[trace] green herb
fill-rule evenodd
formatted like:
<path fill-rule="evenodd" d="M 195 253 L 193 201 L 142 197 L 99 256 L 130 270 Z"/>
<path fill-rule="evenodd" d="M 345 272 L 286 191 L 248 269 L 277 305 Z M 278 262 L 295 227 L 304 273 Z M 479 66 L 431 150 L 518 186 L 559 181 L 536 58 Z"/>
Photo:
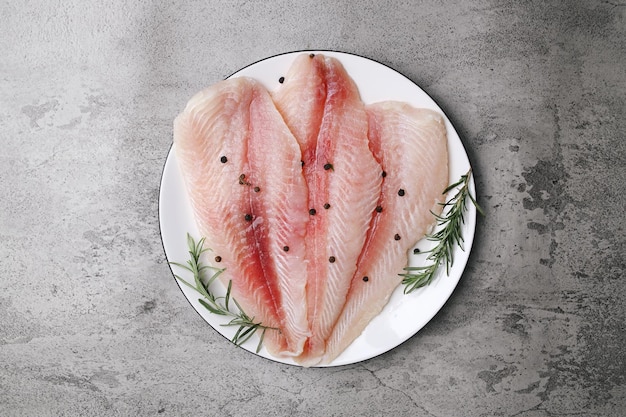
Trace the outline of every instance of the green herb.
<path fill-rule="evenodd" d="M 437 242 L 436 246 L 429 251 L 427 261 L 432 261 L 430 265 L 415 267 L 405 267 L 404 270 L 408 272 L 400 275 L 404 278 L 402 282 L 405 286 L 404 293 L 408 294 L 419 288 L 429 285 L 435 278 L 437 270 L 443 262 L 446 266 L 447 275 L 453 263 L 453 252 L 456 245 L 463 249 L 463 239 L 461 230 L 468 198 L 481 215 L 485 214 L 469 191 L 469 181 L 471 177 L 471 168 L 460 180 L 449 186 L 443 191 L 444 195 L 454 188 L 460 186 L 456 194 L 446 202 L 441 204 L 445 210 L 449 206 L 448 212 L 441 215 L 433 213 L 437 221 L 437 226 L 441 228 L 435 233 L 427 236 L 428 240 Z"/>
<path fill-rule="evenodd" d="M 200 294 L 205 298 L 197 300 L 211 313 L 233 318 L 228 322 L 222 326 L 240 326 L 231 340 L 237 345 L 241 345 L 251 338 L 257 331 L 261 331 L 260 341 L 257 346 L 256 352 L 260 352 L 266 330 L 279 330 L 279 329 L 262 325 L 262 323 L 255 322 L 253 317 L 248 316 L 234 298 L 231 297 L 232 280 L 229 283 L 225 297 L 217 297 L 210 291 L 209 287 L 225 270 L 225 268 L 217 268 L 202 264 L 200 260 L 202 253 L 211 249 L 203 247 L 205 239 L 203 238 L 197 242 L 187 233 L 187 241 L 190 257 L 186 264 L 182 264 L 174 262 L 170 262 L 170 264 L 192 272 L 195 286 L 174 273 L 175 278 Z M 206 281 L 204 277 L 206 270 L 211 270 L 215 272 Z M 235 312 L 231 311 L 231 300 L 239 311 Z"/>

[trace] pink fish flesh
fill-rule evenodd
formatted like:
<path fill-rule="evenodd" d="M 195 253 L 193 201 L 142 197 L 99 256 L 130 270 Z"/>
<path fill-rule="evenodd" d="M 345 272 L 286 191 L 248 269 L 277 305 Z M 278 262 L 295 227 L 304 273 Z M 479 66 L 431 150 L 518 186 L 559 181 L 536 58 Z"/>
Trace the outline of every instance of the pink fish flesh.
<path fill-rule="evenodd" d="M 304 353 L 295 360 L 307 366 L 318 363 L 324 352 L 327 339 L 343 307 L 365 238 L 372 214 L 376 206 L 380 192 L 382 170 L 369 148 L 367 115 L 355 84 L 338 60 L 320 55 L 301 55 L 295 61 L 285 77 L 284 83 L 274 94 L 275 103 L 301 147 L 304 176 L 309 188 L 310 219 L 306 233 L 307 293 L 308 315 L 312 336 L 307 340 Z"/>
<path fill-rule="evenodd" d="M 383 102 L 367 106 L 370 145 L 377 160 L 386 174 L 384 178 L 376 212 L 372 218 L 365 244 L 359 258 L 358 268 L 353 276 L 346 303 L 328 341 L 323 362 L 330 363 L 358 337 L 373 318 L 379 314 L 402 279 L 399 275 L 407 264 L 407 253 L 434 223 L 434 217 L 430 211 L 440 214 L 444 195 L 440 194 L 448 184 L 448 164 L 446 128 L 443 119 L 438 113 L 424 109 L 416 109 L 404 103 L 394 102 Z"/>
<path fill-rule="evenodd" d="M 200 234 L 206 238 L 206 244 L 221 261 L 213 265 L 226 269 L 220 278 L 226 283 L 232 279 L 234 296 L 247 314 L 264 325 L 281 329 L 266 332 L 264 343 L 268 351 L 275 356 L 296 356 L 302 353 L 305 341 L 310 334 L 307 318 L 306 293 L 305 236 L 309 219 L 308 191 L 301 168 L 301 152 L 298 144 L 275 107 L 267 90 L 260 83 L 248 78 L 233 78 L 216 84 L 194 96 L 174 123 L 174 145 Z"/>

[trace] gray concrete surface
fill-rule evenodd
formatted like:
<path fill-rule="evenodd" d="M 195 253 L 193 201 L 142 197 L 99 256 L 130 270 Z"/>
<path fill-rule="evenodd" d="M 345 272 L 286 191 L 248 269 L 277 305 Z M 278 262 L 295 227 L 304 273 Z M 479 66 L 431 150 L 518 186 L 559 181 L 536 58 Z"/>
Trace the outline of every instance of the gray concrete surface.
<path fill-rule="evenodd" d="M 0 3 L 0 416 L 195 416 L 199 415 L 334 416 L 626 416 L 625 242 L 626 172 L 626 4 L 616 1 L 287 2 L 209 1 L 183 2 L 8 1 Z M 306 48 L 343 50 L 376 59 L 407 75 L 438 100 L 458 129 L 474 165 L 479 199 L 488 215 L 479 221 L 474 249 L 460 285 L 440 313 L 412 339 L 383 356 L 362 363 L 331 369 L 304 369 L 265 361 L 225 341 L 190 308 L 171 276 L 160 241 L 157 213 L 160 174 L 171 142 L 172 120 L 192 93 L 254 61 L 273 54 Z"/>

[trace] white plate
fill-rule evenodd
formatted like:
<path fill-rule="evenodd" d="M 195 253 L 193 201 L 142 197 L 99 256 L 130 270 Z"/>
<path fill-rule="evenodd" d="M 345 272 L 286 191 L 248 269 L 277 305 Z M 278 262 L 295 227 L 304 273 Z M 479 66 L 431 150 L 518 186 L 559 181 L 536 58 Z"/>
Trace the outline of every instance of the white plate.
<path fill-rule="evenodd" d="M 368 326 L 364 331 L 330 366 L 349 364 L 365 360 L 389 351 L 417 333 L 438 312 L 454 290 L 467 263 L 474 236 L 477 209 L 469 203 L 463 231 L 465 242 L 464 251 L 457 247 L 454 253 L 454 263 L 447 277 L 444 270 L 432 284 L 407 295 L 403 293 L 404 285 L 397 288 L 386 307 Z M 260 80 L 270 91 L 279 88 L 279 78 L 285 75 L 295 57 L 303 53 L 320 53 L 338 58 L 357 84 L 363 101 L 369 103 L 385 100 L 405 101 L 416 107 L 432 108 L 445 116 L 448 138 L 450 181 L 456 181 L 469 170 L 470 164 L 462 143 L 454 128 L 438 105 L 420 88 L 406 77 L 384 65 L 363 57 L 345 53 L 326 51 L 300 51 L 270 57 L 250 65 L 235 73 L 230 77 L 247 76 Z M 160 187 L 159 214 L 162 241 L 168 262 L 184 262 L 188 259 L 186 233 L 198 238 L 198 232 L 174 154 L 170 149 L 164 168 Z M 211 313 L 198 303 L 199 293 L 179 283 L 180 288 L 195 310 L 216 330 L 230 340 L 236 329 L 220 325 L 227 321 Z M 408 263 L 413 266 L 425 264 L 425 254 L 413 255 L 411 250 Z M 273 357 L 263 348 L 258 354 L 263 357 L 289 364 L 296 364 L 292 360 Z M 241 347 L 254 353 L 258 342 L 256 335 Z M 431 242 L 423 240 L 416 245 L 423 251 L 431 248 Z M 215 292 L 223 294 L 226 290 L 214 282 Z M 475 195 L 473 179 L 470 184 L 470 191 Z M 184 272 L 176 270 L 177 274 Z"/>

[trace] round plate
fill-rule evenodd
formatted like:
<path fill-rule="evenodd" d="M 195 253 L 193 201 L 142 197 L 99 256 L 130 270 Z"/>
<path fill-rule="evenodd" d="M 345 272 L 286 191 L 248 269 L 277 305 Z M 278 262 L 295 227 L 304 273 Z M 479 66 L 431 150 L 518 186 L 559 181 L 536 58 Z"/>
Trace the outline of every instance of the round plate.
<path fill-rule="evenodd" d="M 469 203 L 463 228 L 464 250 L 458 247 L 454 250 L 454 263 L 446 277 L 444 267 L 431 285 L 407 295 L 403 293 L 404 286 L 399 286 L 382 312 L 372 320 L 362 334 L 337 358 L 329 366 L 345 365 L 365 360 L 389 351 L 415 334 L 438 312 L 454 290 L 467 263 L 474 236 L 476 217 L 476 208 Z M 270 91 L 279 88 L 279 78 L 285 75 L 294 59 L 301 53 L 320 53 L 339 59 L 358 86 L 362 99 L 366 104 L 386 100 L 404 101 L 416 107 L 428 108 L 439 112 L 445 117 L 448 139 L 449 161 L 449 176 L 451 183 L 457 180 L 470 169 L 469 161 L 462 143 L 454 128 L 439 106 L 419 87 L 403 75 L 382 64 L 363 57 L 345 53 L 329 51 L 298 51 L 270 57 L 250 65 L 235 73 L 230 77 L 247 76 L 260 80 Z M 162 175 L 159 202 L 159 217 L 162 241 L 168 262 L 185 263 L 188 258 L 186 236 L 188 232 L 197 239 L 199 235 L 174 153 L 170 148 Z M 234 335 L 236 328 L 222 326 L 227 320 L 208 311 L 198 302 L 199 294 L 176 280 L 185 296 L 197 312 L 218 332 L 229 339 Z M 409 266 L 426 265 L 424 254 L 415 255 L 409 251 Z M 291 359 L 277 358 L 269 354 L 264 348 L 257 355 L 287 364 L 296 364 Z M 254 354 L 259 339 L 255 336 L 241 346 Z M 432 243 L 424 239 L 416 245 L 422 252 L 432 247 Z M 216 280 L 212 288 L 216 294 L 224 294 L 225 290 Z M 470 192 L 475 195 L 473 179 L 470 181 Z M 185 278 L 184 271 L 175 270 Z"/>

